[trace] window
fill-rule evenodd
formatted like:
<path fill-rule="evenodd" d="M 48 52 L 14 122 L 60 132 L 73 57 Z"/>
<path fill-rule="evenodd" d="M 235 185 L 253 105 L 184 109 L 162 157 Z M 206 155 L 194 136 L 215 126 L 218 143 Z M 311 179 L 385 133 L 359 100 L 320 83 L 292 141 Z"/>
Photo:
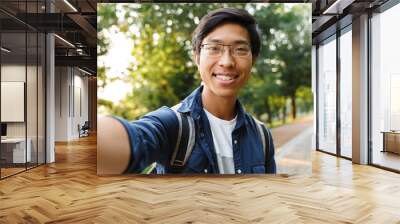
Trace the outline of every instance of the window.
<path fill-rule="evenodd" d="M 0 179 L 36 166 L 45 162 L 45 68 L 45 35 L 34 28 L 25 24 L 11 15 L 14 13 L 8 14 L 1 11 L 0 16 L 4 21 L 0 25 L 0 42 L 1 52 L 0 63 L 1 99 L 0 109 L 2 116 L 1 121 L 2 125 L 7 127 L 0 145 Z M 37 1 L 33 2 L 18 2 L 18 7 L 8 7 L 11 9 L 15 9 L 17 13 L 39 13 L 43 9 L 44 1 Z M 1 1 L 0 7 L 15 6 L 15 2 L 5 2 Z M 10 105 L 17 109 L 12 110 Z"/>
<path fill-rule="evenodd" d="M 342 156 L 350 158 L 352 157 L 352 37 L 351 26 L 349 26 L 343 30 L 340 39 L 340 123 L 340 151 Z"/>
<path fill-rule="evenodd" d="M 319 46 L 318 51 L 318 124 L 318 146 L 320 150 L 332 153 L 336 153 L 336 39 L 335 35 Z"/>
<path fill-rule="evenodd" d="M 379 14 L 376 14 L 371 18 L 372 40 L 371 58 L 372 62 L 371 83 L 371 119 L 372 123 L 371 127 L 372 147 L 372 164 L 379 165 L 393 169 L 400 170 L 400 132 L 397 135 L 395 131 L 400 131 L 400 106 L 399 100 L 400 92 L 400 64 L 398 59 L 398 55 L 400 51 L 399 38 L 400 40 L 400 31 L 397 27 L 400 20 L 400 5 L 397 5 Z"/>

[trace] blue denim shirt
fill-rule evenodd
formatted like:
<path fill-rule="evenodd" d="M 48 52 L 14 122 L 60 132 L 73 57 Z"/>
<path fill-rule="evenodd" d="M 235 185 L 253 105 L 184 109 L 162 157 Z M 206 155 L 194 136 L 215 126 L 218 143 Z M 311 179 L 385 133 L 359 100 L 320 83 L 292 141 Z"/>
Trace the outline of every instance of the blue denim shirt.
<path fill-rule="evenodd" d="M 170 160 L 176 141 L 179 127 L 177 118 L 174 112 L 169 108 L 164 106 L 155 111 L 151 112 L 138 120 L 131 122 L 118 118 L 127 131 L 129 137 L 132 153 L 132 157 L 126 171 L 128 173 L 137 173 L 142 171 L 146 167 L 155 161 L 160 164 L 165 173 L 171 173 Z M 249 114 L 245 113 L 239 101 L 237 101 L 236 109 L 237 111 L 237 122 L 232 134 L 233 159 L 236 173 L 276 173 L 276 166 L 274 158 L 274 146 L 271 133 L 268 129 L 264 130 L 270 132 L 265 141 L 269 146 L 264 157 L 262 141 L 258 132 L 256 124 Z M 194 119 L 196 131 L 195 143 L 190 156 L 183 169 L 183 173 L 219 173 L 216 154 L 215 152 L 212 134 L 208 120 L 203 108 L 201 94 L 203 87 L 199 86 L 194 92 L 181 102 L 178 112 L 187 113 Z"/>

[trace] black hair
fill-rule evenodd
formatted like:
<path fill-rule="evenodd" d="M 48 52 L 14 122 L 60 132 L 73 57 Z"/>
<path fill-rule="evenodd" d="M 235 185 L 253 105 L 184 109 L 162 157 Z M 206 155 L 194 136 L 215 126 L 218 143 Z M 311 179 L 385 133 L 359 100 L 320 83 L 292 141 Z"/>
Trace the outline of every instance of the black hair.
<path fill-rule="evenodd" d="M 260 35 L 257 26 L 256 22 L 253 16 L 249 14 L 246 10 L 242 9 L 230 8 L 222 8 L 210 12 L 202 18 L 200 22 L 194 31 L 192 35 L 192 48 L 197 56 L 200 52 L 200 47 L 204 38 L 211 32 L 218 27 L 224 24 L 228 23 L 232 23 L 240 25 L 248 31 L 250 38 L 251 50 L 253 57 L 258 57 L 260 50 Z"/>

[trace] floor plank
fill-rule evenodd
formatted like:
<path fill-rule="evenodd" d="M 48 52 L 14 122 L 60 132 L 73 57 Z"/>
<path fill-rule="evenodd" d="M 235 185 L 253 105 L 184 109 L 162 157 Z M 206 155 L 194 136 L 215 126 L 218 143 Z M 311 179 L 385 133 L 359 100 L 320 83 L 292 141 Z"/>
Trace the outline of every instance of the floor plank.
<path fill-rule="evenodd" d="M 256 175 L 192 176 L 180 177 L 168 175 L 163 177 L 145 176 L 115 176 L 101 177 L 96 175 L 96 138 L 93 136 L 66 144 L 56 144 L 56 163 L 42 166 L 0 181 L 0 223 L 180 223 L 400 223 L 400 178 L 398 174 L 368 166 L 354 165 L 349 161 L 318 152 L 312 152 L 312 175 L 283 176 L 279 175 Z"/>

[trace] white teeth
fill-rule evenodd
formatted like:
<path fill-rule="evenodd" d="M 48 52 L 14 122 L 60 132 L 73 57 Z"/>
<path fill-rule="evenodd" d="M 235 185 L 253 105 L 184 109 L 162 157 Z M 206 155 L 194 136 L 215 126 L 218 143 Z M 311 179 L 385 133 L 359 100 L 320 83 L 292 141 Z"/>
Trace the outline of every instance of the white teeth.
<path fill-rule="evenodd" d="M 226 81 L 233 80 L 234 78 L 230 76 L 220 75 L 216 75 L 217 78 L 221 80 Z"/>

